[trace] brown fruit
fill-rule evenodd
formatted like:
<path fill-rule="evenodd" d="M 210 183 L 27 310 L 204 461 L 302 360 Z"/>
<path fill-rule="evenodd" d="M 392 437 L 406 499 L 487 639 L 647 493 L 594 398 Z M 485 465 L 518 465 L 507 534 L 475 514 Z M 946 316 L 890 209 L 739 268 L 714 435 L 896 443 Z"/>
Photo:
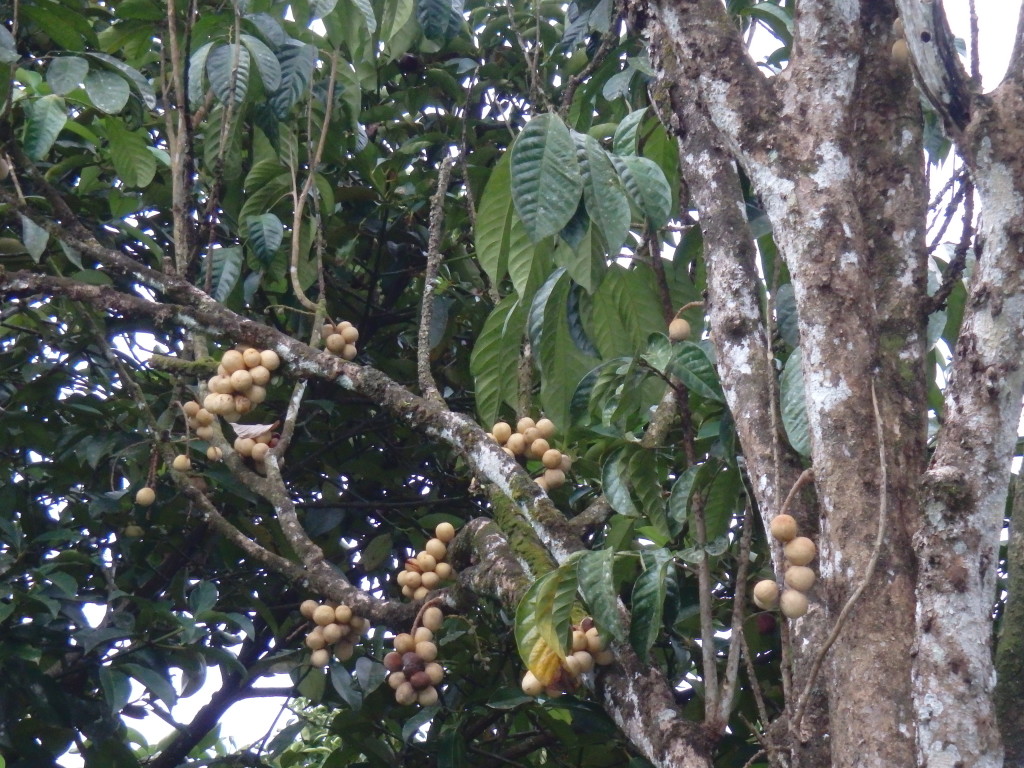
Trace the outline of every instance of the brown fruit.
<path fill-rule="evenodd" d="M 334 650 L 336 658 L 341 661 L 348 661 L 354 654 L 354 645 L 350 642 L 342 640 L 337 643 Z"/>
<path fill-rule="evenodd" d="M 424 671 L 418 671 L 410 676 L 408 680 L 412 687 L 418 691 L 425 689 L 428 686 L 432 685 L 429 675 Z"/>
<path fill-rule="evenodd" d="M 416 642 L 415 653 L 425 662 L 430 662 L 436 660 L 438 651 L 437 646 L 432 642 L 428 641 Z"/>
<path fill-rule="evenodd" d="M 248 396 L 240 394 L 236 394 L 233 399 L 234 410 L 237 414 L 242 415 L 249 413 L 252 410 L 253 404 L 252 400 Z"/>
<path fill-rule="evenodd" d="M 183 409 L 187 417 L 194 418 L 197 414 L 201 407 L 199 403 L 194 401 L 189 401 L 184 403 Z"/>
<path fill-rule="evenodd" d="M 436 689 L 432 685 L 419 692 L 417 696 L 417 703 L 421 706 L 430 706 L 436 704 L 439 699 L 439 695 Z"/>
<path fill-rule="evenodd" d="M 129 538 L 137 538 L 143 536 L 145 530 L 141 526 L 134 524 L 128 524 L 123 530 L 124 535 Z"/>
<path fill-rule="evenodd" d="M 793 588 L 802 592 L 806 592 L 812 588 L 816 580 L 816 575 L 813 569 L 805 566 L 793 565 L 786 569 L 785 576 L 785 582 L 788 586 Z"/>
<path fill-rule="evenodd" d="M 437 564 L 434 573 L 438 576 L 441 581 L 445 581 L 451 578 L 453 573 L 453 568 L 448 562 L 442 562 Z"/>
<path fill-rule="evenodd" d="M 406 573 L 405 583 L 404 585 L 409 587 L 414 590 L 419 589 L 422 585 L 422 574 L 418 571 L 407 570 Z"/>
<path fill-rule="evenodd" d="M 318 650 L 324 648 L 327 644 L 320 627 L 315 627 L 307 636 L 305 640 L 306 646 L 312 650 Z"/>
<path fill-rule="evenodd" d="M 260 351 L 254 348 L 247 348 L 242 353 L 243 363 L 247 368 L 251 369 L 261 365 L 261 355 Z"/>
<path fill-rule="evenodd" d="M 333 623 L 323 626 L 323 635 L 327 644 L 332 645 L 340 640 L 349 633 L 349 629 L 348 625 L 341 625 L 337 623 Z"/>
<path fill-rule="evenodd" d="M 809 564 L 816 555 L 816 548 L 814 542 L 810 539 L 806 537 L 797 537 L 785 545 L 784 552 L 786 558 L 791 565 L 802 566 Z"/>
<path fill-rule="evenodd" d="M 196 422 L 201 426 L 208 426 L 212 424 L 215 419 L 215 415 L 205 408 L 200 408 L 195 415 Z"/>
<path fill-rule="evenodd" d="M 437 588 L 441 581 L 440 577 L 435 570 L 435 571 L 426 572 L 421 575 L 421 582 L 420 586 L 428 590 L 432 590 Z"/>
<path fill-rule="evenodd" d="M 455 528 L 451 523 L 445 522 L 441 522 L 435 529 L 435 536 L 446 544 L 452 540 L 455 536 Z"/>
<path fill-rule="evenodd" d="M 434 636 L 432 630 L 424 626 L 419 626 L 412 635 L 417 644 L 421 642 L 429 642 L 433 640 Z"/>
<path fill-rule="evenodd" d="M 395 691 L 395 698 L 397 703 L 401 705 L 411 705 L 417 701 L 417 693 L 410 683 L 406 681 L 399 686 Z"/>
<path fill-rule="evenodd" d="M 393 646 L 396 651 L 403 654 L 407 654 L 414 651 L 416 643 L 411 634 L 405 633 L 401 633 L 396 635 L 393 641 Z"/>
<path fill-rule="evenodd" d="M 492 433 L 493 437 L 499 444 L 504 445 L 512 433 L 511 426 L 505 422 L 498 422 L 493 426 Z"/>
<path fill-rule="evenodd" d="M 773 580 L 767 579 L 758 582 L 755 586 L 753 592 L 754 603 L 763 610 L 771 610 L 777 607 L 779 599 L 779 591 L 777 583 Z"/>
<path fill-rule="evenodd" d="M 141 506 L 147 507 L 151 505 L 155 502 L 156 496 L 154 489 L 148 486 L 144 486 L 138 490 L 135 496 L 135 503 Z"/>
<path fill-rule="evenodd" d="M 265 443 L 256 443 L 252 448 L 250 454 L 254 461 L 261 462 L 265 461 L 266 458 L 270 451 L 270 446 Z"/>
<path fill-rule="evenodd" d="M 565 473 L 560 469 L 546 469 L 543 476 L 546 485 L 551 489 L 558 488 L 565 484 Z"/>
<path fill-rule="evenodd" d="M 614 653 L 610 650 L 606 649 L 593 654 L 595 665 L 605 666 L 611 664 L 614 660 Z"/>
<path fill-rule="evenodd" d="M 536 426 L 536 422 L 530 417 L 524 417 L 517 422 L 517 432 L 524 435 L 527 430 Z"/>
<path fill-rule="evenodd" d="M 605 638 L 600 635 L 596 627 L 592 627 L 586 631 L 587 642 L 588 646 L 587 650 L 596 657 L 597 654 L 605 650 L 607 646 L 607 642 Z"/>
<path fill-rule="evenodd" d="M 539 431 L 542 438 L 549 439 L 554 435 L 556 431 L 554 423 L 550 419 L 542 418 L 536 422 L 536 427 Z"/>
<path fill-rule="evenodd" d="M 594 656 L 585 650 L 580 650 L 573 653 L 572 656 L 576 659 L 580 666 L 581 672 L 591 672 L 595 665 Z"/>
<path fill-rule="evenodd" d="M 510 436 L 505 445 L 505 447 L 515 455 L 520 456 L 524 454 L 526 449 L 526 441 L 522 434 L 518 433 L 515 433 Z"/>
<path fill-rule="evenodd" d="M 581 651 L 585 651 L 588 646 L 586 635 L 584 631 L 574 630 L 572 633 L 572 641 L 571 648 L 573 652 Z"/>
<path fill-rule="evenodd" d="M 248 371 L 253 385 L 264 386 L 268 383 L 271 377 L 271 373 L 266 367 L 261 364 L 257 364 Z"/>
<path fill-rule="evenodd" d="M 244 457 L 251 457 L 256 443 L 252 438 L 247 438 L 239 437 L 235 439 L 233 446 L 235 451 Z"/>
<path fill-rule="evenodd" d="M 691 334 L 690 324 L 683 318 L 675 318 L 669 323 L 668 333 L 670 340 L 674 342 L 678 342 L 687 340 Z"/>
<path fill-rule="evenodd" d="M 531 427 L 522 432 L 522 434 L 528 446 L 530 446 L 535 441 L 542 438 L 540 432 L 536 427 Z"/>
<path fill-rule="evenodd" d="M 407 682 L 405 674 L 400 671 L 396 671 L 388 676 L 387 681 L 389 685 L 393 690 L 397 690 L 403 683 Z"/>
<path fill-rule="evenodd" d="M 319 649 L 311 652 L 310 662 L 312 666 L 321 668 L 327 666 L 330 661 L 330 653 L 324 649 Z"/>
<path fill-rule="evenodd" d="M 197 438 L 203 440 L 208 441 L 212 439 L 214 435 L 214 431 L 212 426 L 201 426 L 197 428 L 195 433 Z"/>
<path fill-rule="evenodd" d="M 385 655 L 383 662 L 384 665 L 387 670 L 392 673 L 397 672 L 402 669 L 402 654 L 396 651 L 392 651 Z"/>
<path fill-rule="evenodd" d="M 191 463 L 189 457 L 186 455 L 182 454 L 174 457 L 172 464 L 172 468 L 180 472 L 188 472 L 191 468 Z"/>
<path fill-rule="evenodd" d="M 340 354 L 343 359 L 347 361 L 351 361 L 354 360 L 358 353 L 357 347 L 352 344 L 346 344 Z"/>
<path fill-rule="evenodd" d="M 307 599 L 300 604 L 300 615 L 312 621 L 313 613 L 320 604 L 316 601 L 311 599 Z"/>
<path fill-rule="evenodd" d="M 414 651 L 403 653 L 402 658 L 402 670 L 407 677 L 419 671 L 423 671 L 425 667 L 425 661 Z"/>
<path fill-rule="evenodd" d="M 891 49 L 891 59 L 896 66 L 904 67 L 908 65 L 910 61 L 910 50 L 907 41 L 902 38 L 898 38 L 893 43 Z"/>
<path fill-rule="evenodd" d="M 327 605 L 320 605 L 314 610 L 312 618 L 317 625 L 324 627 L 334 622 L 334 609 Z"/>
<path fill-rule="evenodd" d="M 780 601 L 780 607 L 782 612 L 787 618 L 794 619 L 803 616 L 808 611 L 808 598 L 801 592 L 794 589 L 787 589 L 782 594 Z"/>
<path fill-rule="evenodd" d="M 334 354 L 340 355 L 343 351 L 346 345 L 344 338 L 339 333 L 335 333 L 328 336 L 325 344 L 327 349 Z"/>
<path fill-rule="evenodd" d="M 798 528 L 795 518 L 787 514 L 779 514 L 771 522 L 770 527 L 770 531 L 773 537 L 784 543 L 792 540 L 797 536 Z"/>
<path fill-rule="evenodd" d="M 346 605 L 342 604 L 335 607 L 335 619 L 338 623 L 347 624 L 351 622 L 353 615 L 351 608 Z"/>
<path fill-rule="evenodd" d="M 208 460 L 213 462 L 217 462 L 221 461 L 223 457 L 223 453 L 222 449 L 216 446 L 208 446 L 206 453 Z"/>
<path fill-rule="evenodd" d="M 353 345 L 359 340 L 359 332 L 355 327 L 350 325 L 344 328 L 340 329 L 340 334 L 347 344 Z"/>
<path fill-rule="evenodd" d="M 430 662 L 425 665 L 424 671 L 429 677 L 433 685 L 437 685 L 442 682 L 444 675 L 444 669 L 438 662 Z"/>
<path fill-rule="evenodd" d="M 422 571 L 433 571 L 437 564 L 437 558 L 436 558 L 428 552 L 424 551 L 417 555 L 416 560 Z"/>
<path fill-rule="evenodd" d="M 550 446 L 546 439 L 540 438 L 536 438 L 529 446 L 529 453 L 531 457 L 539 459 L 543 457 L 544 454 L 550 450 Z"/>

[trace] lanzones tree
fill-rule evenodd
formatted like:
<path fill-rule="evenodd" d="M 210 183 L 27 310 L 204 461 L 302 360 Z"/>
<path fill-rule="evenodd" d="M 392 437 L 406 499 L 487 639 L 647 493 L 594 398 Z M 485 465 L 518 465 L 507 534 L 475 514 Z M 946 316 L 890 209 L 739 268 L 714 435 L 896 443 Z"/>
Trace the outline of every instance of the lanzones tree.
<path fill-rule="evenodd" d="M 965 65 L 938 0 L 736 0 L 460 3 L 453 0 L 21 1 L 0 30 L 3 146 L 0 377 L 3 482 L 0 486 L 0 750 L 8 766 L 46 766 L 74 751 L 91 767 L 209 765 L 899 766 L 987 768 L 1024 762 L 1020 509 L 1009 491 L 1024 377 L 1024 20 L 1003 82 L 981 92 L 976 40 Z M 270 671 L 291 671 L 298 723 L 234 753 L 218 735 L 217 719 Z M 201 689 L 218 666 L 221 684 L 192 722 L 176 723 L 173 704 Z M 149 745 L 129 724 L 157 713 L 176 727 L 165 742 Z M 933 200 L 928 182 L 943 157 L 955 170 Z M 755 29 L 776 43 L 758 62 L 746 47 Z"/>

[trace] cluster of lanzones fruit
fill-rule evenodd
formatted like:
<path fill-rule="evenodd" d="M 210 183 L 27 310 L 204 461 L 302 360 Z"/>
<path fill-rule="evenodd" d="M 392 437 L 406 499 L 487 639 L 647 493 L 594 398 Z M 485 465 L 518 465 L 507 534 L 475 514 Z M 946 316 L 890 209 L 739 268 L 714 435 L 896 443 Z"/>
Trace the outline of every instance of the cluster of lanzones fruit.
<path fill-rule="evenodd" d="M 437 703 L 439 696 L 436 686 L 442 682 L 445 670 L 437 660 L 438 650 L 433 637 L 443 624 L 443 613 L 435 606 L 428 606 L 422 612 L 411 633 L 400 633 L 393 638 L 393 650 L 384 657 L 383 663 L 389 673 L 388 682 L 394 693 L 396 702 L 401 705 L 417 704 L 427 706 Z"/>
<path fill-rule="evenodd" d="M 787 588 L 780 593 L 777 581 L 768 579 L 759 582 L 754 586 L 753 598 L 756 605 L 764 610 L 772 610 L 778 607 L 787 618 L 795 619 L 803 616 L 807 612 L 809 605 L 806 594 L 813 586 L 816 580 L 816 575 L 813 569 L 808 566 L 817 554 L 814 542 L 806 537 L 798 536 L 798 528 L 796 520 L 788 514 L 780 514 L 773 519 L 770 526 L 770 531 L 774 538 L 782 543 L 785 559 L 784 581 Z"/>
<path fill-rule="evenodd" d="M 446 561 L 448 550 L 448 543 L 455 537 L 455 529 L 451 523 L 443 522 L 435 527 L 435 537 L 427 541 L 423 550 L 414 557 L 407 559 L 403 570 L 398 573 L 397 580 L 404 596 L 416 600 L 423 599 L 428 593 L 453 577 L 454 572 L 450 563 Z"/>
<path fill-rule="evenodd" d="M 316 625 L 308 634 L 304 642 L 311 652 L 310 662 L 313 667 L 326 667 L 331 657 L 329 649 L 333 649 L 334 655 L 339 661 L 347 661 L 353 656 L 355 645 L 361 636 L 366 634 L 371 626 L 369 620 L 355 615 L 350 607 L 344 604 L 322 603 L 309 599 L 300 604 L 300 613 Z"/>

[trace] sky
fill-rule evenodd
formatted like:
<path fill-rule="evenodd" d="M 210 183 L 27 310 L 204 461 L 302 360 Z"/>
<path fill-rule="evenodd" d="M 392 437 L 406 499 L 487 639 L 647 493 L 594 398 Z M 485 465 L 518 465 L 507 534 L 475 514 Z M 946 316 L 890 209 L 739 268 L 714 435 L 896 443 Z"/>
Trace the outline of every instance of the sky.
<path fill-rule="evenodd" d="M 1021 0 L 977 0 L 980 32 L 979 48 L 984 89 L 989 90 L 996 86 L 1004 74 L 1010 54 Z M 255 698 L 239 702 L 229 709 L 221 722 L 221 736 L 231 737 L 237 745 L 248 745 L 261 739 L 276 724 L 278 728 L 290 721 L 287 715 L 281 717 L 282 698 Z M 178 722 L 188 722 L 220 686 L 219 671 L 211 668 L 207 683 L 199 693 L 180 702 L 172 712 Z M 946 0 L 945 6 L 954 34 L 967 40 L 969 36 L 969 4 L 967 0 Z M 173 732 L 172 727 L 155 716 L 141 721 L 131 720 L 126 721 L 130 727 L 140 731 L 152 744 Z M 272 687 L 287 686 L 290 680 L 285 674 L 260 679 L 257 687 Z M 82 763 L 76 756 L 68 755 L 60 762 L 68 768 L 75 768 Z"/>

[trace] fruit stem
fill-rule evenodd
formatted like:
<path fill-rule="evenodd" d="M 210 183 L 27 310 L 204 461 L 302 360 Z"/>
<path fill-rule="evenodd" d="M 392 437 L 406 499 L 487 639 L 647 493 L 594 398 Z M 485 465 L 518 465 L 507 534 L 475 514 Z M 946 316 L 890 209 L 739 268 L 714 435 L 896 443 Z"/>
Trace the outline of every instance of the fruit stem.
<path fill-rule="evenodd" d="M 674 317 L 677 318 L 681 317 L 682 314 L 690 309 L 698 307 L 704 307 L 704 301 L 694 301 L 686 304 L 681 307 L 676 313 Z"/>

